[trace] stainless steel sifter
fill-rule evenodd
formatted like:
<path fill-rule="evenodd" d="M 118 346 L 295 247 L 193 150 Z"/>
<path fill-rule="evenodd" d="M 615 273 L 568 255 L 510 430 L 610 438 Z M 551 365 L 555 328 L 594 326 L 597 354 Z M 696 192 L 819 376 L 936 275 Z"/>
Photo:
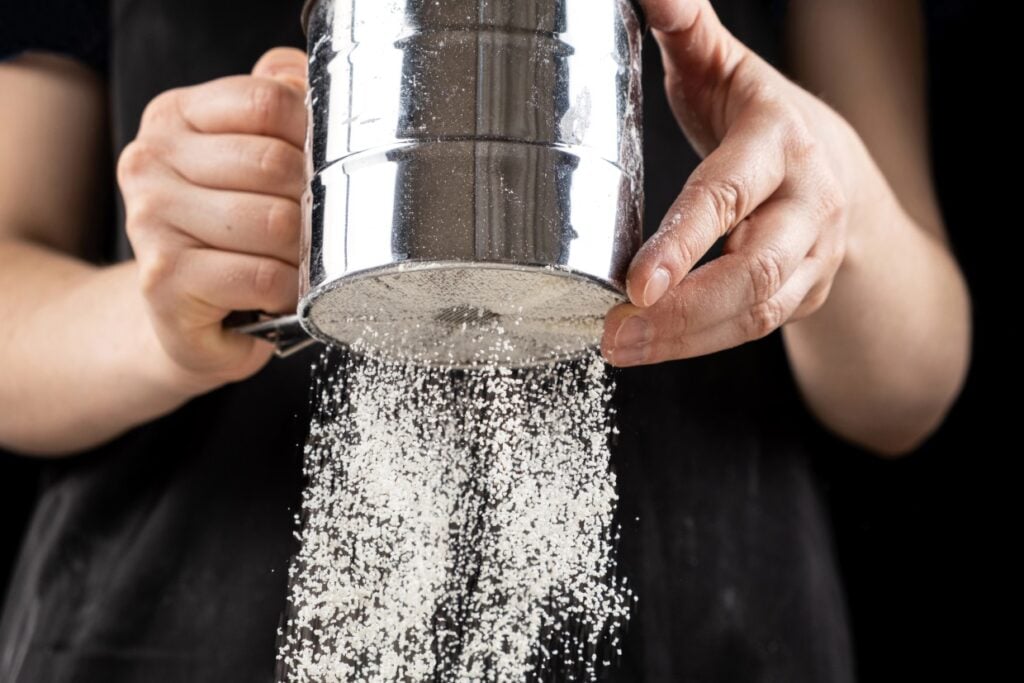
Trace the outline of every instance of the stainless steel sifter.
<path fill-rule="evenodd" d="M 599 342 L 605 312 L 623 299 L 625 271 L 641 240 L 642 175 L 640 55 L 641 21 L 629 0 L 311 0 L 302 16 L 308 37 L 310 126 L 307 141 L 309 186 L 304 199 L 303 255 L 298 315 L 242 325 L 239 330 L 275 341 L 283 354 L 312 337 L 418 363 L 465 366 L 487 361 L 520 365 L 578 355 Z"/>

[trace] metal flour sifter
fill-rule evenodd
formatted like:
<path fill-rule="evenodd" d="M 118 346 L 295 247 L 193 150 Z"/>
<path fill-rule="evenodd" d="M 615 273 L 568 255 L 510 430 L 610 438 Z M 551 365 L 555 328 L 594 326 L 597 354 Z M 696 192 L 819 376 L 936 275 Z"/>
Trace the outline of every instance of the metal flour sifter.
<path fill-rule="evenodd" d="M 245 324 L 238 330 L 274 341 L 284 355 L 313 340 L 350 345 L 399 360 L 461 367 L 483 362 L 520 365 L 575 356 L 598 344 L 606 311 L 624 298 L 624 274 L 641 241 L 642 181 L 640 54 L 641 24 L 629 0 L 311 0 L 302 17 L 308 35 L 310 124 L 307 141 L 309 187 L 304 198 L 303 254 L 298 315 Z"/>

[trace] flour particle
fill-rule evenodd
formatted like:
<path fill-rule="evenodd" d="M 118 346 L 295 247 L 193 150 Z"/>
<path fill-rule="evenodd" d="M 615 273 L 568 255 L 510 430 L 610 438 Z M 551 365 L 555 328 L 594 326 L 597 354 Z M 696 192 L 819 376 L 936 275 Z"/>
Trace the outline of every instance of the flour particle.
<path fill-rule="evenodd" d="M 289 615 L 280 635 L 279 679 L 290 683 L 360 681 L 590 681 L 617 656 L 620 635 L 634 598 L 616 571 L 614 552 L 618 532 L 613 520 L 617 498 L 608 448 L 611 384 L 599 356 L 516 369 L 496 365 L 457 370 L 403 365 L 337 349 L 324 354 L 314 374 L 314 418 L 305 451 L 306 486 L 300 522 L 301 549 L 290 570 Z"/>

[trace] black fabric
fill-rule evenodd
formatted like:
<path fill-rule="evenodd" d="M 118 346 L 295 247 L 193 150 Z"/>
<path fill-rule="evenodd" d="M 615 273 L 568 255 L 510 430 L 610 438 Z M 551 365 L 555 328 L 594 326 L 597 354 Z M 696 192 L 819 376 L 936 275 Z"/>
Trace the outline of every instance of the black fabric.
<path fill-rule="evenodd" d="M 0 627 L 0 680 L 16 683 L 69 682 L 269 681 L 273 679 L 275 634 L 284 605 L 286 567 L 295 543 L 291 531 L 301 486 L 300 447 L 308 421 L 308 370 L 310 354 L 274 362 L 255 378 L 197 399 L 181 410 L 86 456 L 56 464 L 33 520 Z M 795 389 L 777 336 L 708 358 L 616 372 L 619 433 L 613 445 L 613 465 L 620 479 L 621 567 L 640 596 L 621 657 L 605 675 L 607 681 L 847 683 L 854 677 L 843 597 L 833 559 L 830 531 L 802 437 L 812 427 Z M 248 70 L 262 51 L 277 44 L 302 44 L 297 21 L 301 0 L 233 3 L 226 0 L 113 0 L 109 76 L 115 153 L 133 137 L 147 100 L 167 88 Z M 649 40 L 645 57 L 647 233 L 652 232 L 697 161 L 668 111 L 656 48 Z M 777 14 L 767 2 L 736 0 L 715 5 L 734 33 L 770 58 L 777 57 Z"/>
<path fill-rule="evenodd" d="M 101 72 L 105 71 L 107 60 L 108 34 L 108 0 L 33 0 L 29 2 L 16 2 L 12 0 L 5 0 L 0 6 L 0 60 L 27 50 L 36 50 L 54 52 L 74 57 Z"/>

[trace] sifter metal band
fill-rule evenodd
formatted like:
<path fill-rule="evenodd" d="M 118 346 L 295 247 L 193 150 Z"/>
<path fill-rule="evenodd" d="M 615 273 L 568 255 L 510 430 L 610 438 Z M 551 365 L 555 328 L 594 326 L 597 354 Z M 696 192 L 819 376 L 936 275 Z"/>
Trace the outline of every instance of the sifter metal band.
<path fill-rule="evenodd" d="M 640 54 L 641 24 L 629 0 L 318 0 L 307 3 L 303 17 L 309 41 L 310 129 L 307 139 L 309 187 L 304 200 L 303 262 L 297 320 L 310 335 L 327 342 L 353 344 L 370 352 L 420 363 L 464 366 L 486 361 L 518 365 L 577 355 L 599 343 L 605 312 L 623 299 L 624 276 L 641 240 L 642 181 Z M 285 340 L 294 331 L 276 321 L 246 331 L 271 330 Z"/>

